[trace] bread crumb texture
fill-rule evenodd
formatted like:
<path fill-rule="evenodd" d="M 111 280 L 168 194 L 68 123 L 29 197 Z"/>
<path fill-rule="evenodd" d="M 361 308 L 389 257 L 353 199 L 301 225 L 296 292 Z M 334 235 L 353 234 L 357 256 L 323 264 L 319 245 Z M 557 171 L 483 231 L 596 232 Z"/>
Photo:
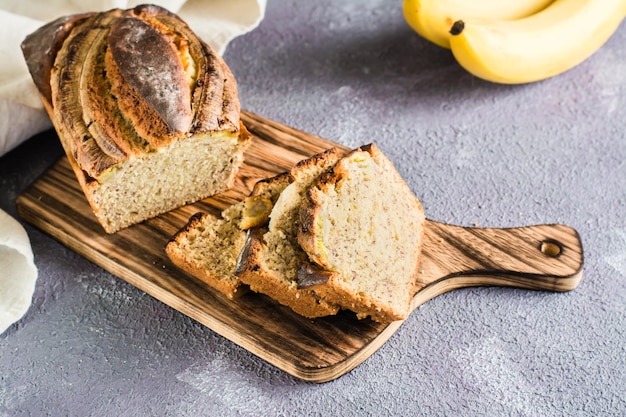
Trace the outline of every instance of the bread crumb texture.
<path fill-rule="evenodd" d="M 238 223 L 243 203 L 239 203 L 224 211 L 221 217 L 216 217 L 206 213 L 198 213 L 191 218 L 186 226 L 171 239 L 166 246 L 165 251 L 172 262 L 180 268 L 221 292 L 229 298 L 233 299 L 245 293 L 248 288 L 235 276 L 234 272 L 239 254 L 245 241 L 245 232 L 239 228 Z"/>
<path fill-rule="evenodd" d="M 232 186 L 238 168 L 244 159 L 237 136 L 225 134 L 219 136 L 204 134 L 173 142 L 166 148 L 129 159 L 126 163 L 111 168 L 112 172 L 101 182 L 88 184 L 85 191 L 98 219 L 107 231 L 113 232 L 181 206 L 218 193 Z"/>
<path fill-rule="evenodd" d="M 306 224 L 301 225 L 299 231 L 299 242 L 312 261 L 326 270 L 336 272 L 326 283 L 313 287 L 316 292 L 326 299 L 354 311 L 361 317 L 369 316 L 378 321 L 402 320 L 408 316 L 418 267 L 420 247 L 425 219 L 422 206 L 395 169 L 393 165 L 373 144 L 351 153 L 337 163 L 332 172 L 320 178 L 315 186 L 309 190 L 307 203 L 303 204 L 301 217 Z"/>

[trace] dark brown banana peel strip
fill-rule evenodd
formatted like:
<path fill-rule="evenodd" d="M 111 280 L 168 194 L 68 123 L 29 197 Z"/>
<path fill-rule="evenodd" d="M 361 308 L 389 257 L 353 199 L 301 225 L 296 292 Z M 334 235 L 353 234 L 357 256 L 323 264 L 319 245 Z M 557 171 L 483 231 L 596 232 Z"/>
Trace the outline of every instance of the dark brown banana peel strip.
<path fill-rule="evenodd" d="M 99 45 L 98 41 L 104 37 L 105 28 L 115 17 L 113 13 L 95 15 L 75 27 L 70 33 L 56 58 L 51 77 L 52 106 L 57 125 L 63 132 L 62 136 L 65 140 L 66 147 L 79 165 L 89 176 L 96 178 L 102 172 L 125 159 L 126 156 L 116 144 L 114 138 L 103 136 L 94 137 L 87 127 L 95 123 L 91 120 L 85 120 L 84 116 L 89 116 L 90 110 L 84 111 L 81 90 L 81 77 L 88 69 L 88 65 L 92 63 L 87 60 L 91 48 L 95 48 Z M 86 109 L 90 107 L 89 102 L 85 102 Z"/>

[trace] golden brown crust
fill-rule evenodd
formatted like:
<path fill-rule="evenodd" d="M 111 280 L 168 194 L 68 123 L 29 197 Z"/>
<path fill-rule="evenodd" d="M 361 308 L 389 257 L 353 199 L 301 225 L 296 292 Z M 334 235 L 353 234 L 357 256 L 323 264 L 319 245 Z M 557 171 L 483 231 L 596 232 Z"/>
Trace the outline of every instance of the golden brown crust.
<path fill-rule="evenodd" d="M 235 79 L 221 57 L 195 35 L 187 25 L 175 15 L 157 6 L 140 6 L 127 10 L 114 9 L 107 12 L 69 16 L 50 23 L 27 37 L 21 46 L 32 77 L 42 96 L 53 108 L 53 122 L 58 129 L 66 132 L 64 146 L 90 178 L 98 179 L 109 169 L 135 155 L 140 155 L 192 135 L 222 131 L 238 134 L 239 128 L 239 104 Z"/>
<path fill-rule="evenodd" d="M 285 172 L 276 175 L 276 176 L 260 180 L 256 182 L 249 196 L 259 196 L 269 198 L 274 204 L 284 188 L 294 181 L 290 173 Z"/>
<path fill-rule="evenodd" d="M 122 161 L 122 157 L 106 153 L 103 149 L 114 148 L 114 143 L 106 137 L 94 138 L 83 118 L 83 110 L 80 104 L 81 74 L 74 69 L 82 67 L 87 58 L 90 47 L 96 39 L 101 39 L 104 32 L 104 28 L 116 15 L 112 13 L 107 14 L 96 14 L 81 22 L 71 31 L 56 57 L 50 78 L 52 98 L 51 104 L 53 112 L 51 118 L 61 137 L 66 152 L 72 155 L 82 170 L 86 171 L 89 176 L 94 178 L 112 166 Z M 108 141 L 107 146 L 101 144 Z"/>
<path fill-rule="evenodd" d="M 323 164 L 327 161 L 336 161 L 345 155 L 345 152 L 336 147 L 332 147 L 324 151 L 311 156 L 298 162 L 290 172 L 292 176 L 297 177 L 303 175 L 307 175 L 309 170 L 313 169 L 315 167 Z M 323 176 L 329 173 L 325 172 L 320 175 Z M 333 171 L 332 166 L 329 172 Z"/>
<path fill-rule="evenodd" d="M 279 303 L 289 307 L 297 313 L 308 318 L 314 318 L 332 315 L 338 313 L 338 307 L 330 304 L 321 299 L 308 289 L 298 289 L 296 285 L 288 286 L 279 277 L 272 273 L 264 265 L 262 252 L 266 250 L 263 241 L 263 234 L 267 230 L 259 227 L 248 230 L 245 243 L 240 255 L 235 273 L 244 283 L 248 284 L 251 290 L 267 295 Z"/>
<path fill-rule="evenodd" d="M 206 43 L 201 43 L 204 58 L 198 68 L 197 86 L 193 95 L 193 106 L 195 113 L 192 132 L 224 130 L 228 131 L 235 130 L 238 124 L 240 111 L 240 106 L 237 87 L 234 76 L 218 54 L 211 53 L 211 49 Z"/>

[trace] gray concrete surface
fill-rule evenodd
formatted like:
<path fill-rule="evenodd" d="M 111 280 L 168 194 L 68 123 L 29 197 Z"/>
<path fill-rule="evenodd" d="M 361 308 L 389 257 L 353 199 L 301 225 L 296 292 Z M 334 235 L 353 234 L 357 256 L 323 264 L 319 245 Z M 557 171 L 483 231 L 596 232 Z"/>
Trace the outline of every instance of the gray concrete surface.
<path fill-rule="evenodd" d="M 39 273 L 33 304 L 26 316 L 0 336 L 0 416 L 570 416 L 626 416 L 626 48 L 626 28 L 623 23 L 614 37 L 590 59 L 569 72 L 543 82 L 520 86 L 498 86 L 473 78 L 457 65 L 449 53 L 422 40 L 407 27 L 401 14 L 401 1 L 307 2 L 269 0 L 266 18 L 257 30 L 234 41 L 224 54 L 239 82 L 242 108 L 351 147 L 375 141 L 395 164 L 424 205 L 429 218 L 456 224 L 501 227 L 560 222 L 578 229 L 585 245 L 585 273 L 579 288 L 566 294 L 495 288 L 463 289 L 437 297 L 416 310 L 395 336 L 361 366 L 337 380 L 322 385 L 300 382 L 89 262 L 27 224 Z M 62 154 L 60 148 L 47 134 L 30 140 L 0 160 L 0 207 L 15 216 L 15 197 Z"/>

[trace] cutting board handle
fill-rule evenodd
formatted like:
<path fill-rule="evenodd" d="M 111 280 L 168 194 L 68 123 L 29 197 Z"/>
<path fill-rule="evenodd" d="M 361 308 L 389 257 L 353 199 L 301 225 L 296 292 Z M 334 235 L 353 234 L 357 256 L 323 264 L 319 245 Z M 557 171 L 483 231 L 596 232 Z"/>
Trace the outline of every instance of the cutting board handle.
<path fill-rule="evenodd" d="M 583 264 L 583 252 L 581 240 L 576 230 L 568 226 L 559 224 L 551 224 L 511 228 L 489 228 L 463 227 L 427 220 L 422 251 L 422 259 L 417 282 L 417 291 L 413 303 L 414 308 L 426 301 L 442 293 L 459 288 L 475 286 L 501 286 L 554 291 L 569 291 L 577 286 L 582 276 Z"/>

